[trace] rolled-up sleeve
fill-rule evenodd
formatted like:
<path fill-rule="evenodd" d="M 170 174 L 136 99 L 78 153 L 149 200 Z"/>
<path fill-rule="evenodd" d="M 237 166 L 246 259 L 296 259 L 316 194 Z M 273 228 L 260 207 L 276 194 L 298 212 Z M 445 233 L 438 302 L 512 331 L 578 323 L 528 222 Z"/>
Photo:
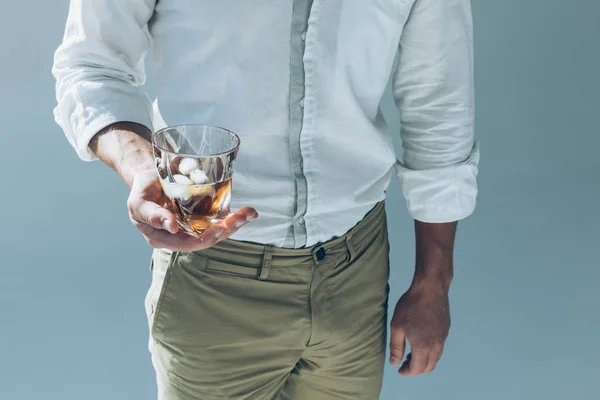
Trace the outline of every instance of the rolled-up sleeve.
<path fill-rule="evenodd" d="M 151 108 L 150 98 L 139 88 L 145 82 L 144 57 L 150 46 L 150 38 L 145 28 L 154 11 L 155 0 L 71 0 L 63 42 L 56 51 L 52 71 L 56 81 L 57 105 L 54 110 L 55 119 L 82 160 L 91 161 L 97 159 L 88 146 L 91 139 L 97 132 L 116 122 L 135 122 L 152 129 Z"/>
<path fill-rule="evenodd" d="M 474 211 L 477 194 L 477 177 L 479 158 L 478 144 L 474 136 L 473 44 L 472 15 L 469 0 L 415 0 L 400 41 L 398 67 L 393 78 L 393 95 L 400 112 L 401 134 L 404 150 L 403 161 L 397 163 L 397 171 L 411 216 L 418 221 L 437 223 L 457 221 L 466 217 Z"/>

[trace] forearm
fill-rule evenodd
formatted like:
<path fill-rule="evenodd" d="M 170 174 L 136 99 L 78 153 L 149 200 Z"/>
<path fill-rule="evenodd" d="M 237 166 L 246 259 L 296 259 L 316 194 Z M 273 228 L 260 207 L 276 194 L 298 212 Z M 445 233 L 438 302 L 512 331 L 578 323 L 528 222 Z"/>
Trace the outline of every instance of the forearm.
<path fill-rule="evenodd" d="M 104 129 L 94 136 L 89 145 L 90 150 L 102 161 L 116 171 L 130 187 L 133 181 L 134 176 L 137 172 L 154 168 L 154 159 L 150 141 L 151 131 L 144 126 L 135 123 L 123 122 L 111 125 Z"/>
<path fill-rule="evenodd" d="M 426 223 L 415 220 L 416 260 L 415 273 L 413 283 L 414 286 L 428 286 L 429 289 L 434 289 L 448 290 L 453 277 L 453 254 L 455 234 L 457 225 L 457 222 L 443 223 Z"/>

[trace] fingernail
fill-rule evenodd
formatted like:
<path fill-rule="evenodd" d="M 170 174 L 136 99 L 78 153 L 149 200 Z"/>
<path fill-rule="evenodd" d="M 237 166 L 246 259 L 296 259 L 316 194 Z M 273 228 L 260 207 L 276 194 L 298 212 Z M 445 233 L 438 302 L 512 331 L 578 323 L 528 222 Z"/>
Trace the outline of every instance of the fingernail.
<path fill-rule="evenodd" d="M 170 231 L 169 222 L 169 221 L 170 220 L 167 219 L 163 220 L 163 228 L 168 231 Z"/>
<path fill-rule="evenodd" d="M 257 219 L 257 216 L 255 215 L 248 217 L 247 221 L 249 222 L 253 221 Z"/>
<path fill-rule="evenodd" d="M 392 357 L 390 359 L 390 364 L 394 365 L 398 363 L 400 360 L 398 358 Z"/>
<path fill-rule="evenodd" d="M 223 235 L 224 231 L 223 229 L 217 229 L 214 235 L 215 238 L 217 239 L 221 237 Z"/>

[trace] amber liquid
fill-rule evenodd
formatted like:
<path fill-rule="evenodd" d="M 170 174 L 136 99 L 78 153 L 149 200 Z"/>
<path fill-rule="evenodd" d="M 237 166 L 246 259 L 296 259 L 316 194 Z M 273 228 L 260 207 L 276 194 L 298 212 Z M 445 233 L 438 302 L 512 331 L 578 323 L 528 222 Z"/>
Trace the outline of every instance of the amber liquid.
<path fill-rule="evenodd" d="M 177 218 L 181 223 L 182 228 L 193 235 L 200 235 L 213 224 L 226 218 L 230 213 L 231 188 L 232 188 L 231 177 L 227 180 L 215 183 L 202 185 L 177 185 L 178 186 L 187 186 L 180 189 L 188 190 L 189 195 L 174 198 L 167 196 L 167 202 L 166 207 L 175 214 Z M 172 182 L 167 185 L 176 185 Z"/>

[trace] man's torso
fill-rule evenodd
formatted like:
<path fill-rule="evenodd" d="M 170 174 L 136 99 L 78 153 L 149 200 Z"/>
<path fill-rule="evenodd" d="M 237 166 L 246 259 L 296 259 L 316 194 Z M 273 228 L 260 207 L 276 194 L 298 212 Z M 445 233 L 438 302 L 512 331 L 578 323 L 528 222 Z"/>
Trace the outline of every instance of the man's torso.
<path fill-rule="evenodd" d="M 240 2 L 234 1 L 160 0 L 157 4 L 149 27 L 153 40 L 157 100 L 154 105 L 154 129 L 169 125 L 199 123 L 221 126 L 239 133 L 242 141 L 233 182 L 232 208 L 236 209 L 248 205 L 256 208 L 261 216 L 250 229 L 238 232 L 233 238 L 286 247 L 305 247 L 342 235 L 359 221 L 375 204 L 383 199 L 397 159 L 379 106 L 393 63 L 402 30 L 410 11 L 410 0 L 379 0 L 372 2 L 344 1 L 268 1 Z"/>

